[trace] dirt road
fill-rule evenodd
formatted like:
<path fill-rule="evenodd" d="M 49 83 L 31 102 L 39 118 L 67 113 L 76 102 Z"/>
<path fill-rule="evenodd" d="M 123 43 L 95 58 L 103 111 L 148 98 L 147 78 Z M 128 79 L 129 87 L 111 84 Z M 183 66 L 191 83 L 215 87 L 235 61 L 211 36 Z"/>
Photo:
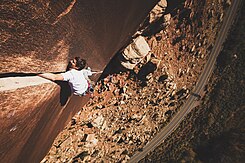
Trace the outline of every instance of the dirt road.
<path fill-rule="evenodd" d="M 215 42 L 214 48 L 212 50 L 210 57 L 207 62 L 207 63 L 204 68 L 202 73 L 199 78 L 195 87 L 192 91 L 192 92 L 196 94 L 203 95 L 203 89 L 209 78 L 213 70 L 217 56 L 218 56 L 222 48 L 222 46 L 226 38 L 230 28 L 236 15 L 238 9 L 242 2 L 243 1 L 239 0 L 237 1 L 232 1 L 232 4 L 228 10 L 225 17 L 219 34 Z M 180 123 L 196 104 L 195 97 L 191 95 L 187 100 L 180 110 L 173 118 L 168 125 L 163 128 L 143 149 L 143 151 L 139 152 L 138 152 L 128 161 L 134 163 L 139 161 L 145 157 L 150 151 L 152 151 L 166 139 L 170 134 L 172 132 L 177 128 Z"/>

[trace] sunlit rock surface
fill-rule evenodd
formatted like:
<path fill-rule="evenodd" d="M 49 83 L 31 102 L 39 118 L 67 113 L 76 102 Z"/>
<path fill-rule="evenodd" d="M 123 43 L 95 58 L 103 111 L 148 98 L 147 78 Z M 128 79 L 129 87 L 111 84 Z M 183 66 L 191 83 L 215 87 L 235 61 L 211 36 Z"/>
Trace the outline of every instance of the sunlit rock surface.
<path fill-rule="evenodd" d="M 103 70 L 114 54 L 126 43 L 130 40 L 130 36 L 134 33 L 157 1 L 139 0 L 118 0 L 110 1 L 100 0 L 96 1 L 82 0 L 78 1 L 74 0 L 54 1 L 47 0 L 34 2 L 29 0 L 19 1 L 2 0 L 0 3 L 0 30 L 1 34 L 0 38 L 0 68 L 1 78 L 20 76 L 27 76 L 31 73 L 48 72 L 58 72 L 65 71 L 68 60 L 76 56 L 80 56 L 88 61 L 88 65 L 94 70 Z M 2 162 L 38 162 L 43 158 L 54 139 L 59 132 L 73 115 L 85 104 L 89 97 L 70 97 L 67 85 L 62 83 L 49 83 L 12 90 L 5 90 L 0 93 L 1 105 L 0 124 L 1 128 L 0 133 L 0 158 Z M 100 76 L 95 76 L 95 80 Z"/>

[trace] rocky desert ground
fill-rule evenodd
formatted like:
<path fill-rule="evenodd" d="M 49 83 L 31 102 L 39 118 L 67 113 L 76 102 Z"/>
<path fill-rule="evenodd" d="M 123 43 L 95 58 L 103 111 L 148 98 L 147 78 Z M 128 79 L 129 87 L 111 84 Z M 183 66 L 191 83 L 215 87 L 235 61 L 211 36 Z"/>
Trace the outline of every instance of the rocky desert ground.
<path fill-rule="evenodd" d="M 204 1 L 192 0 L 183 0 L 178 3 L 174 1 L 168 3 L 164 1 L 153 9 L 136 34 L 144 36 L 148 43 L 151 49 L 151 53 L 146 57 L 132 70 L 119 69 L 118 71 L 110 71 L 110 64 L 115 64 L 117 56 L 110 63 L 107 70 L 95 85 L 95 91 L 86 106 L 82 108 L 72 119 L 62 132 L 58 136 L 54 142 L 49 152 L 41 162 L 127 162 L 136 151 L 140 151 L 154 136 L 157 132 L 167 124 L 185 101 L 190 94 L 208 58 L 223 19 L 226 8 L 230 6 L 230 1 L 222 0 L 208 0 Z M 178 144 L 185 143 L 178 138 L 177 131 L 183 134 L 189 130 L 185 125 L 192 127 L 197 120 L 203 118 L 204 114 L 200 114 L 201 118 L 197 117 L 191 122 L 187 120 L 181 125 L 184 130 L 178 129 L 171 138 L 168 139 L 168 143 L 163 143 L 157 150 L 157 154 L 152 153 L 144 160 L 148 162 L 156 160 L 158 162 L 176 161 L 181 159 L 180 154 L 186 146 L 182 145 L 180 149 Z M 196 130 L 192 128 L 193 132 L 204 132 L 206 131 Z M 209 86 L 210 93 L 213 87 L 212 82 Z M 177 151 L 176 155 L 179 154 L 176 159 L 173 151 Z M 215 81 L 215 74 L 211 79 Z M 201 142 L 202 138 L 196 138 Z"/>

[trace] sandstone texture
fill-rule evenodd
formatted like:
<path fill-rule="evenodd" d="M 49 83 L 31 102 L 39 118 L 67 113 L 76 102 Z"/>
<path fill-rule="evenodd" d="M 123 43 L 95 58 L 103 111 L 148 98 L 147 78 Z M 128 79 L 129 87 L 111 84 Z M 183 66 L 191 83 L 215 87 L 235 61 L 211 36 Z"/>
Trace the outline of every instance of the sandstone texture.
<path fill-rule="evenodd" d="M 112 57 L 129 39 L 147 15 L 157 2 L 156 0 L 151 1 L 134 0 L 136 1 L 127 0 L 123 1 L 119 0 L 109 2 L 104 0 L 93 1 L 87 0 L 66 0 L 62 1 L 44 0 L 0 0 L 0 7 L 0 77 L 5 79 L 8 78 L 31 77 L 43 72 L 65 72 L 68 61 L 76 56 L 79 56 L 86 59 L 90 67 L 97 71 L 103 70 Z M 75 113 L 88 101 L 89 97 L 87 96 L 83 98 L 72 96 L 69 92 L 69 86 L 65 82 L 47 83 L 33 83 L 32 79 L 21 85 L 15 80 L 15 85 L 19 85 L 20 87 L 5 89 L 0 92 L 0 100 L 2 101 L 0 105 L 0 158 L 1 162 L 39 162 L 47 152 L 56 136 L 64 127 Z M 94 82 L 100 77 L 97 75 L 93 77 Z"/>
<path fill-rule="evenodd" d="M 110 71 L 110 64 L 112 67 L 115 63 L 109 63 L 108 68 L 100 81 L 96 83 L 94 95 L 85 106 L 72 119 L 72 120 L 58 136 L 52 146 L 49 152 L 41 162 L 127 162 L 134 153 L 141 150 L 153 137 L 156 133 L 170 121 L 172 116 L 176 113 L 184 101 L 190 94 L 209 55 L 222 22 L 222 17 L 228 4 L 224 1 L 210 0 L 203 1 L 191 0 L 182 1 L 171 1 L 164 7 L 160 7 L 162 14 L 151 14 L 156 13 L 155 9 L 150 13 L 148 17 L 133 37 L 140 35 L 144 37 L 151 49 L 151 55 L 143 59 L 131 70 L 126 70 L 121 67 L 118 71 L 114 69 Z M 120 59 L 120 54 L 116 55 L 113 61 Z M 156 15 L 154 19 L 152 15 Z"/>

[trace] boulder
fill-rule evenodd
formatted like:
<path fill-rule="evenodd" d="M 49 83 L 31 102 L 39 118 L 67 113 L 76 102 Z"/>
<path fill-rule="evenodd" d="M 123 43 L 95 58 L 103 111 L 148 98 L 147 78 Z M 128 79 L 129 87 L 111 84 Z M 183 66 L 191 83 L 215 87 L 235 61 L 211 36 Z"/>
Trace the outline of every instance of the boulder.
<path fill-rule="evenodd" d="M 151 50 L 148 44 L 144 38 L 143 36 L 139 36 L 133 40 L 133 42 L 126 47 L 121 54 L 125 60 L 124 61 L 120 61 L 122 65 L 123 66 L 128 69 L 133 69 L 145 56 L 149 54 Z"/>
<path fill-rule="evenodd" d="M 162 17 L 165 10 L 167 6 L 167 1 L 165 0 L 160 0 L 158 4 L 151 10 L 149 17 L 149 22 L 150 24 L 155 21 L 159 19 L 161 17 Z"/>
<path fill-rule="evenodd" d="M 95 127 L 101 128 L 103 125 L 104 121 L 104 117 L 101 115 L 100 115 L 96 118 L 95 118 L 93 122 L 90 123 Z"/>

